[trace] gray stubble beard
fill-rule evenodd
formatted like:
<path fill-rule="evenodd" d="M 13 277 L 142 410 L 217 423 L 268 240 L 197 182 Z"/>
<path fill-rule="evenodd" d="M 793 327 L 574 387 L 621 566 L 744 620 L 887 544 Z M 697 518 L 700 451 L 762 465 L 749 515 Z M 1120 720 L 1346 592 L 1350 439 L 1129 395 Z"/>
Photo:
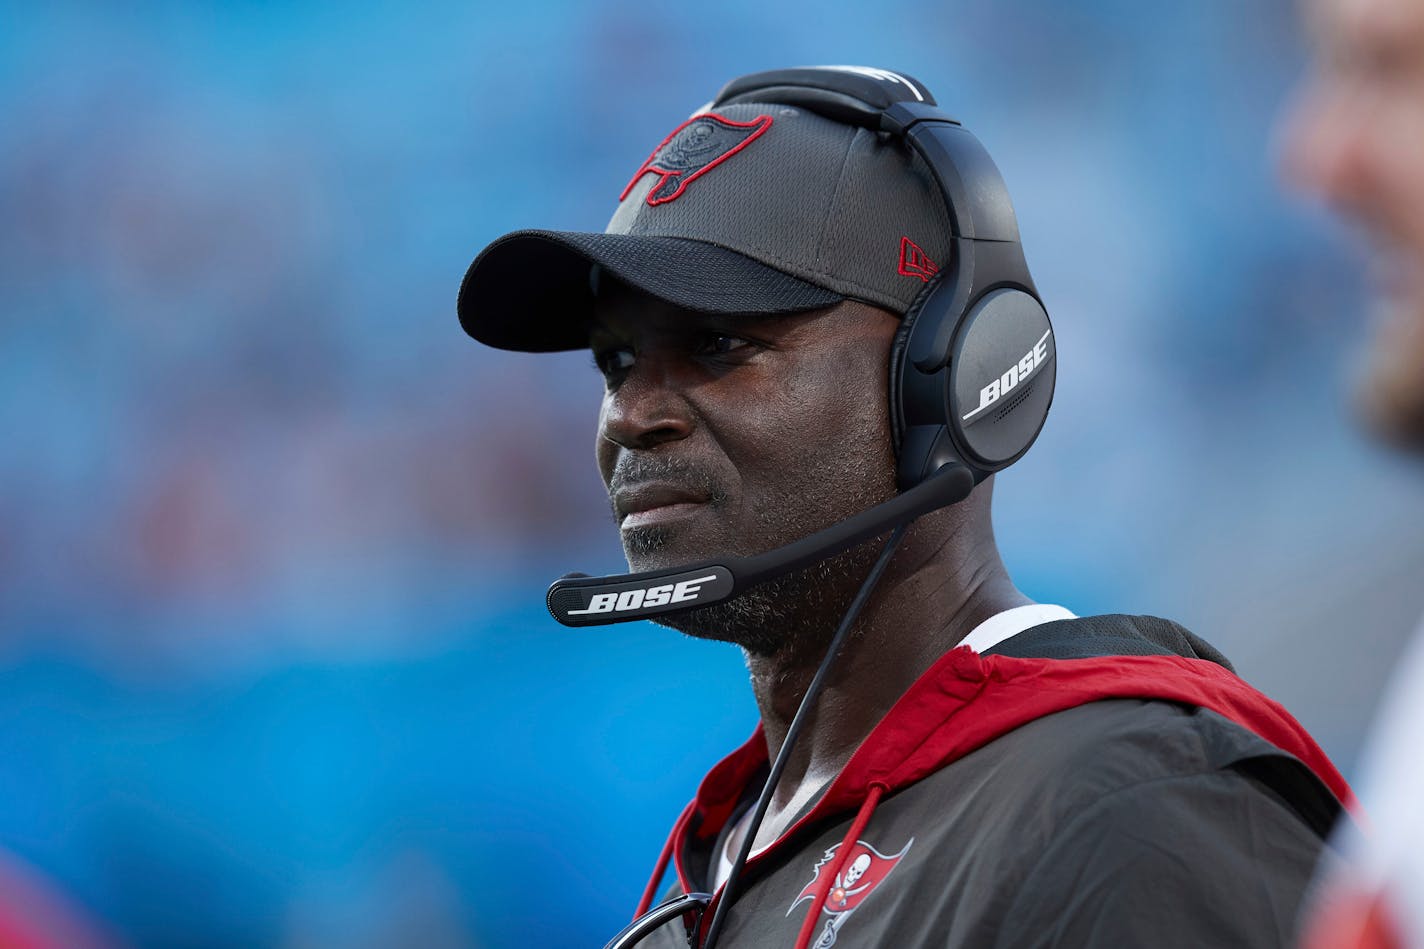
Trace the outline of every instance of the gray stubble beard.
<path fill-rule="evenodd" d="M 683 614 L 661 618 L 656 621 L 691 636 L 735 643 L 752 656 L 765 657 L 819 653 L 824 650 L 874 560 L 879 545 L 866 543 L 813 565 L 757 585 L 737 597 Z"/>
<path fill-rule="evenodd" d="M 737 597 L 685 613 L 656 618 L 655 622 L 694 637 L 736 643 L 752 656 L 818 655 L 827 645 L 878 554 L 882 541 L 866 542 L 810 566 L 756 585 Z M 771 520 L 778 547 L 825 527 L 825 523 L 809 531 L 786 512 L 797 510 L 789 496 L 767 506 L 760 516 L 764 523 Z M 668 530 L 653 528 L 629 533 L 624 539 L 628 556 L 654 554 L 672 539 Z M 887 485 L 876 491 L 868 487 L 845 499 L 843 509 L 853 513 L 893 497 L 893 488 Z"/>

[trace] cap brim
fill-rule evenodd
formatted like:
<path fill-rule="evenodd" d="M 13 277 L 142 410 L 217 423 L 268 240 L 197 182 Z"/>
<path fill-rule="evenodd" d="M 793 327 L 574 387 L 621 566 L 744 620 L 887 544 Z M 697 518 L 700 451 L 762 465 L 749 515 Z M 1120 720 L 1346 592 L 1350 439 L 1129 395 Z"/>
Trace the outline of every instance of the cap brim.
<path fill-rule="evenodd" d="M 792 313 L 822 308 L 841 302 L 844 296 L 781 272 L 734 251 L 698 240 L 632 235 L 524 230 L 506 235 L 486 247 L 469 267 L 456 304 L 462 327 L 476 340 L 499 349 L 545 352 L 585 348 L 595 295 L 589 277 L 593 263 L 624 282 L 677 307 L 708 312 L 755 314 Z"/>

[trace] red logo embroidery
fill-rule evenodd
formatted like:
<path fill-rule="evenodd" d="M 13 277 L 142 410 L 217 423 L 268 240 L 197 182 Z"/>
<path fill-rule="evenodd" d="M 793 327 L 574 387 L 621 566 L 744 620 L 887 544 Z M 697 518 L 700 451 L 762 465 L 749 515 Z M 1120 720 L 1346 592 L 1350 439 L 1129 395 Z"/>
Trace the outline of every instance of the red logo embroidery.
<path fill-rule="evenodd" d="M 899 255 L 898 273 L 905 276 L 917 277 L 926 283 L 938 272 L 939 268 L 922 249 L 907 237 L 902 237 Z"/>
<path fill-rule="evenodd" d="M 659 175 L 659 181 L 648 191 L 646 203 L 653 206 L 678 199 L 691 182 L 740 151 L 766 131 L 773 121 L 770 115 L 758 116 L 750 122 L 737 122 L 713 113 L 706 113 L 693 117 L 677 127 L 654 151 L 638 170 L 620 195 L 621 203 L 645 173 L 651 172 Z"/>
<path fill-rule="evenodd" d="M 813 949 L 823 949 L 834 944 L 839 929 L 876 887 L 882 883 L 912 846 L 915 839 L 911 838 L 898 853 L 887 856 L 863 841 L 858 840 L 853 847 L 848 860 L 834 882 L 821 909 L 822 915 L 828 917 L 822 933 L 812 944 Z M 802 901 L 814 898 L 818 879 L 823 867 L 832 862 L 841 844 L 837 843 L 825 852 L 814 868 L 812 879 L 803 889 L 787 910 L 788 917 Z"/>

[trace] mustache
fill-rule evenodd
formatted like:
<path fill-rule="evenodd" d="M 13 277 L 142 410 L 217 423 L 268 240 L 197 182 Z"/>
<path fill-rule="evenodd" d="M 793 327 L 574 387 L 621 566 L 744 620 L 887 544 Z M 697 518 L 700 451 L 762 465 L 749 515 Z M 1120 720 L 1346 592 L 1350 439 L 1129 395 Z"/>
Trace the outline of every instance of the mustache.
<path fill-rule="evenodd" d="M 635 456 L 628 452 L 619 459 L 607 483 L 607 488 L 610 498 L 621 490 L 651 482 L 664 482 L 688 488 L 709 498 L 709 503 L 717 504 L 726 500 L 728 495 L 724 487 L 711 473 L 701 466 L 687 460 L 668 457 Z"/>

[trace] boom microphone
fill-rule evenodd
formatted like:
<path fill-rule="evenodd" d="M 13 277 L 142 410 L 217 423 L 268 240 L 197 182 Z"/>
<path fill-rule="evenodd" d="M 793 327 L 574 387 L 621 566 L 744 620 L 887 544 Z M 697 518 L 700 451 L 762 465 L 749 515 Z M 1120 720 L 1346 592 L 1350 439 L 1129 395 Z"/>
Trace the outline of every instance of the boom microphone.
<path fill-rule="evenodd" d="M 552 583 L 545 599 L 555 620 L 571 628 L 646 619 L 696 609 L 734 596 L 752 586 L 819 561 L 906 524 L 923 515 L 963 500 L 975 487 L 973 472 L 961 463 L 946 464 L 915 487 L 832 526 L 784 546 L 750 557 L 731 556 L 657 571 L 599 577 L 570 573 Z"/>

